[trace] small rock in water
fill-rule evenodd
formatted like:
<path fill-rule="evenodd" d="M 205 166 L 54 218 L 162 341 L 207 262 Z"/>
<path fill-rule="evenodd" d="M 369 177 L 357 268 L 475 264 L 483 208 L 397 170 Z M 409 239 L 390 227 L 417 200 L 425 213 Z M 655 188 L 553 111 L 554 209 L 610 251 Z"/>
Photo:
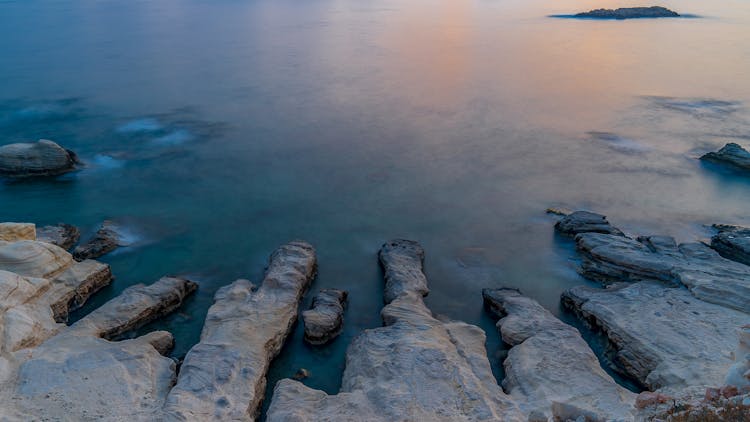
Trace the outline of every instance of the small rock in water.
<path fill-rule="evenodd" d="M 78 241 L 80 237 L 80 232 L 77 227 L 63 223 L 57 224 L 59 225 L 46 226 L 37 229 L 37 240 L 55 245 L 67 250 L 71 249 Z"/>
<path fill-rule="evenodd" d="M 310 371 L 304 368 L 299 368 L 296 372 L 292 378 L 299 381 L 310 377 Z"/>
<path fill-rule="evenodd" d="M 625 235 L 620 230 L 615 227 L 611 226 L 607 220 L 606 216 L 586 211 L 576 211 L 566 216 L 555 224 L 555 229 L 563 235 L 574 236 L 581 233 L 598 233 L 611 234 L 621 236 Z"/>
<path fill-rule="evenodd" d="M 572 213 L 573 212 L 569 210 L 564 208 L 549 207 L 544 211 L 548 214 L 550 214 L 562 216 L 566 216 Z"/>
<path fill-rule="evenodd" d="M 742 170 L 750 170 L 750 153 L 738 144 L 734 143 L 729 143 L 716 152 L 710 152 L 702 156 L 700 159 L 706 161 L 729 165 Z"/>
<path fill-rule="evenodd" d="M 346 291 L 335 289 L 324 289 L 313 299 L 312 308 L 302 313 L 305 329 L 304 339 L 309 343 L 315 345 L 320 345 L 328 342 L 339 335 L 342 329 L 343 323 L 343 313 L 348 294 Z"/>
<path fill-rule="evenodd" d="M 102 256 L 116 249 L 120 244 L 120 237 L 112 222 L 106 220 L 97 231 L 93 238 L 75 248 L 73 256 L 76 260 L 81 261 L 87 259 L 94 259 Z"/>
<path fill-rule="evenodd" d="M 625 19 L 646 18 L 680 17 L 678 13 L 663 7 L 655 6 L 650 7 L 636 7 L 612 9 L 597 9 L 586 12 L 579 13 L 573 16 L 581 18 L 606 19 L 616 19 L 621 20 Z"/>
<path fill-rule="evenodd" d="M 75 153 L 64 148 L 52 141 L 43 139 L 32 143 L 17 143 L 0 146 L 0 175 L 11 177 L 26 177 L 55 176 L 75 170 L 78 159 Z"/>

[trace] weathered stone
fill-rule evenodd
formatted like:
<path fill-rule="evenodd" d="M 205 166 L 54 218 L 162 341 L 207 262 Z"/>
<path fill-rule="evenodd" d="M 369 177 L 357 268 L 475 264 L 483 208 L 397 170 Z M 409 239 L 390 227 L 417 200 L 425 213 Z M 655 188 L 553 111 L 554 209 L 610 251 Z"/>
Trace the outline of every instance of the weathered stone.
<path fill-rule="evenodd" d="M 563 293 L 563 304 L 578 314 L 582 320 L 604 333 L 609 341 L 611 359 L 623 373 L 638 381 L 651 390 L 664 389 L 671 392 L 690 386 L 703 386 L 720 385 L 732 362 L 729 352 L 735 347 L 737 340 L 736 329 L 750 322 L 749 314 L 696 299 L 686 288 L 669 288 L 660 283 L 644 281 L 630 284 L 619 284 L 606 289 L 598 289 L 582 286 L 575 287 Z"/>
<path fill-rule="evenodd" d="M 422 269 L 423 251 L 416 242 L 398 240 L 386 243 L 381 250 L 380 259 L 386 273 L 386 304 L 381 313 L 385 327 L 367 330 L 353 341 L 348 350 L 340 394 L 332 395 L 309 388 L 297 381 L 286 379 L 277 383 L 267 417 L 267 421 L 349 421 L 356 420 L 379 421 L 516 421 L 527 420 L 509 397 L 501 390 L 492 374 L 484 346 L 485 338 L 483 331 L 477 327 L 460 322 L 444 322 L 434 318 L 421 297 L 427 293 L 427 284 Z"/>
<path fill-rule="evenodd" d="M 73 253 L 73 257 L 79 261 L 86 259 L 95 259 L 115 250 L 121 243 L 119 234 L 117 233 L 115 225 L 110 221 L 104 221 L 101 226 L 96 232 L 92 238 L 76 247 Z"/>
<path fill-rule="evenodd" d="M 750 394 L 750 325 L 745 325 L 739 329 L 739 340 L 738 345 L 734 353 L 734 363 L 728 372 L 725 381 L 726 385 L 735 387 L 740 391 Z"/>
<path fill-rule="evenodd" d="M 281 247 L 273 253 L 262 286 L 256 291 L 248 280 L 239 280 L 216 291 L 213 305 L 209 310 L 199 343 L 190 350 L 184 360 L 177 383 L 170 393 L 164 407 L 168 419 L 187 420 L 252 420 L 256 415 L 263 397 L 266 383 L 266 375 L 270 362 L 279 352 L 297 317 L 300 299 L 314 277 L 316 269 L 316 258 L 314 248 L 305 242 L 295 241 Z"/>
<path fill-rule="evenodd" d="M 750 170 L 750 153 L 739 145 L 735 143 L 729 143 L 716 152 L 710 152 L 702 156 L 701 160 L 719 163 L 729 165 L 736 168 L 744 170 Z"/>
<path fill-rule="evenodd" d="M 625 19 L 646 18 L 680 17 L 679 14 L 666 8 L 657 6 L 653 6 L 651 7 L 635 7 L 612 9 L 597 9 L 586 12 L 579 13 L 573 16 L 581 18 L 606 19 L 614 19 L 621 20 Z"/>
<path fill-rule="evenodd" d="M 65 173 L 74 170 L 77 162 L 77 157 L 72 151 L 66 150 L 51 140 L 41 140 L 31 143 L 18 143 L 5 145 L 0 147 L 0 175 L 12 177 L 52 176 Z"/>
<path fill-rule="evenodd" d="M 0 223 L 0 241 L 5 241 L 12 242 L 22 240 L 36 240 L 36 229 L 34 224 L 30 223 L 17 223 L 7 222 L 5 223 Z"/>
<path fill-rule="evenodd" d="M 318 345 L 326 343 L 338 336 L 341 332 L 343 324 L 343 314 L 347 299 L 347 292 L 342 290 L 334 289 L 323 289 L 319 293 L 313 300 L 311 309 L 303 312 L 302 315 L 304 323 L 304 339 L 311 344 Z"/>
<path fill-rule="evenodd" d="M 574 236 L 580 233 L 603 233 L 617 235 L 624 235 L 621 231 L 615 227 L 611 226 L 606 217 L 606 216 L 586 211 L 576 211 L 567 215 L 556 223 L 554 228 L 561 234 L 569 236 Z"/>
<path fill-rule="evenodd" d="M 64 250 L 56 246 L 42 242 L 27 240 L 11 242 L 0 241 L 0 269 L 13 272 L 26 277 L 53 278 L 60 274 L 73 264 L 73 260 L 70 254 Z"/>
<path fill-rule="evenodd" d="M 724 257 L 750 266 L 750 229 L 743 227 L 724 225 L 713 225 L 720 232 L 711 238 L 711 247 Z"/>
<path fill-rule="evenodd" d="M 80 237 L 80 232 L 78 228 L 68 224 L 61 223 L 57 225 L 40 227 L 36 230 L 37 240 L 52 244 L 60 247 L 66 250 L 70 250 L 78 241 Z"/>
<path fill-rule="evenodd" d="M 632 419 L 631 411 L 635 398 L 635 394 L 620 386 L 602 369 L 596 356 L 576 329 L 560 321 L 535 301 L 522 295 L 516 289 L 484 289 L 482 293 L 486 307 L 500 317 L 497 326 L 504 342 L 512 346 L 504 363 L 506 376 L 502 386 L 521 404 L 523 411 L 538 415 L 543 414 L 556 420 L 574 420 L 581 417 L 591 420 L 623 421 Z"/>

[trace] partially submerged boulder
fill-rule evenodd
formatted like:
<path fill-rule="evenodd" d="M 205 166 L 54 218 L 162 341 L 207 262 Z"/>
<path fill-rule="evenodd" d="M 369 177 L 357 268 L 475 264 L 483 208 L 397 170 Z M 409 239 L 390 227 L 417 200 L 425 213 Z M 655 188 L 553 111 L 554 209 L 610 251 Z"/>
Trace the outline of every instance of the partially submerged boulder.
<path fill-rule="evenodd" d="M 73 257 L 79 261 L 86 259 L 95 259 L 115 250 L 121 243 L 121 236 L 118 234 L 116 226 L 110 221 L 104 221 L 100 227 L 95 233 L 93 237 L 75 248 L 73 252 Z"/>
<path fill-rule="evenodd" d="M 710 152 L 702 156 L 701 160 L 728 165 L 743 170 L 750 170 L 750 153 L 738 144 L 734 143 L 729 143 L 716 152 Z"/>
<path fill-rule="evenodd" d="M 605 19 L 613 19 L 622 20 L 626 19 L 647 18 L 681 17 L 678 13 L 663 7 L 657 6 L 652 6 L 650 7 L 633 7 L 613 9 L 597 9 L 586 12 L 579 13 L 573 16 L 580 18 Z"/>
<path fill-rule="evenodd" d="M 80 232 L 78 228 L 69 224 L 62 223 L 55 225 L 45 226 L 36 229 L 36 240 L 42 241 L 48 243 L 61 247 L 62 249 L 69 250 L 77 243 L 80 237 Z"/>
<path fill-rule="evenodd" d="M 581 233 L 602 233 L 623 236 L 623 233 L 618 229 L 610 224 L 604 215 L 586 211 L 576 211 L 566 215 L 555 224 L 555 229 L 561 234 L 568 236 L 574 236 Z"/>
<path fill-rule="evenodd" d="M 63 174 L 74 170 L 78 160 L 74 153 L 49 140 L 40 140 L 32 143 L 17 143 L 0 146 L 0 176 L 17 177 L 52 176 Z"/>
<path fill-rule="evenodd" d="M 635 394 L 620 386 L 602 369 L 596 356 L 576 328 L 562 322 L 535 301 L 522 295 L 518 290 L 505 288 L 482 290 L 485 306 L 501 319 L 496 324 L 504 342 L 512 346 L 504 363 L 506 377 L 503 382 L 504 389 L 517 399 L 522 409 L 531 414 L 544 415 L 544 420 L 575 420 L 582 416 L 587 420 L 623 421 L 632 419 L 631 411 L 635 398 Z"/>
<path fill-rule="evenodd" d="M 519 421 L 527 419 L 498 385 L 492 374 L 484 345 L 485 337 L 483 331 L 475 326 L 459 322 L 447 322 L 436 319 L 422 301 L 427 291 L 427 282 L 422 270 L 423 251 L 415 241 L 397 240 L 385 243 L 380 252 L 380 260 L 386 275 L 386 306 L 382 309 L 383 327 L 365 331 L 353 341 L 347 352 L 346 365 L 340 392 L 334 396 L 312 389 L 297 381 L 287 379 L 277 382 L 267 416 L 267 421 L 347 421 L 356 420 L 379 421 Z"/>
<path fill-rule="evenodd" d="M 311 308 L 303 312 L 302 316 L 304 324 L 304 339 L 309 343 L 315 345 L 325 344 L 340 334 L 343 326 L 343 314 L 347 299 L 348 293 L 345 291 L 337 289 L 323 289 L 314 297 Z"/>
<path fill-rule="evenodd" d="M 724 257 L 750 266 L 750 228 L 726 225 L 713 225 L 719 232 L 711 238 L 711 247 Z"/>
<path fill-rule="evenodd" d="M 34 224 L 30 223 L 20 223 L 6 222 L 4 223 L 0 223 L 0 241 L 8 241 L 10 242 L 22 240 L 36 240 L 36 228 Z"/>

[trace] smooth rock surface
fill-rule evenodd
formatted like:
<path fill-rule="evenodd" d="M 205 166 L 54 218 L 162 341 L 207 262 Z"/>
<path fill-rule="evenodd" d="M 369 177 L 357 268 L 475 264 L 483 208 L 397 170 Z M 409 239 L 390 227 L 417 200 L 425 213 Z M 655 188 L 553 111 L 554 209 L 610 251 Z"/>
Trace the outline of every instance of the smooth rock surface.
<path fill-rule="evenodd" d="M 109 221 L 104 221 L 92 238 L 76 247 L 73 253 L 73 257 L 79 261 L 86 259 L 95 259 L 115 250 L 120 244 L 120 237 L 113 223 Z"/>
<path fill-rule="evenodd" d="M 750 170 L 750 153 L 738 144 L 734 143 L 729 143 L 716 152 L 710 152 L 702 156 L 701 160 L 709 161 L 732 166 L 744 170 Z"/>
<path fill-rule="evenodd" d="M 0 223 L 0 241 L 7 241 L 12 242 L 22 240 L 36 240 L 36 228 L 34 224 L 30 223 L 20 223 L 6 222 L 4 223 Z"/>
<path fill-rule="evenodd" d="M 170 393 L 164 407 L 167 419 L 192 421 L 221 420 L 252 420 L 256 416 L 265 391 L 266 375 L 271 360 L 277 355 L 296 320 L 301 297 L 315 276 L 316 268 L 316 256 L 313 247 L 305 242 L 295 241 L 281 247 L 273 253 L 261 287 L 256 291 L 248 280 L 239 280 L 218 290 L 215 296 L 213 305 L 209 310 L 199 343 L 189 351 L 182 365 L 177 383 Z"/>
<path fill-rule="evenodd" d="M 60 274 L 73 264 L 73 260 L 70 254 L 64 250 L 56 246 L 42 242 L 27 240 L 11 242 L 0 241 L 0 269 L 13 272 L 26 277 L 53 278 Z"/>
<path fill-rule="evenodd" d="M 334 396 L 312 389 L 297 381 L 287 379 L 277 382 L 267 416 L 267 421 L 354 421 L 520 421 L 526 419 L 509 396 L 502 391 L 492 374 L 484 345 L 485 337 L 481 328 L 460 322 L 445 322 L 435 319 L 422 300 L 428 288 L 422 270 L 423 249 L 414 241 L 396 240 L 386 243 L 381 250 L 380 257 L 386 276 L 387 305 L 381 311 L 385 327 L 365 331 L 353 341 L 347 352 L 346 365 L 340 392 Z"/>
<path fill-rule="evenodd" d="M 77 157 L 72 151 L 66 150 L 51 140 L 40 140 L 32 143 L 17 143 L 0 146 L 0 175 L 14 177 L 51 176 L 62 174 L 74 170 L 77 162 Z"/>
<path fill-rule="evenodd" d="M 61 247 L 62 249 L 69 250 L 77 243 L 80 237 L 80 232 L 77 227 L 63 223 L 51 226 L 45 226 L 37 229 L 36 232 L 37 240 L 52 244 Z"/>
<path fill-rule="evenodd" d="M 625 19 L 648 18 L 679 17 L 679 14 L 666 8 L 657 6 L 650 7 L 633 7 L 613 9 L 597 9 L 576 14 L 575 17 L 583 18 L 604 19 L 616 19 L 621 20 Z"/>
<path fill-rule="evenodd" d="M 719 232 L 711 238 L 711 247 L 715 250 L 722 256 L 728 259 L 742 263 L 746 265 L 750 265 L 750 228 L 736 226 L 722 225 L 713 225 Z"/>
<path fill-rule="evenodd" d="M 303 312 L 302 316 L 304 324 L 304 338 L 308 343 L 316 345 L 325 344 L 340 334 L 343 326 L 343 314 L 347 299 L 348 294 L 346 291 L 335 289 L 323 289 L 314 297 L 311 308 Z"/>
<path fill-rule="evenodd" d="M 731 354 L 737 343 L 737 328 L 750 323 L 749 314 L 696 299 L 685 287 L 671 288 L 661 283 L 645 281 L 631 284 L 623 283 L 604 289 L 579 286 L 568 290 L 562 294 L 563 305 L 575 312 L 592 327 L 603 331 L 609 341 L 611 359 L 623 373 L 637 380 L 650 390 L 664 389 L 670 392 L 693 386 L 710 386 L 721 385 L 730 366 L 734 363 Z"/>
<path fill-rule="evenodd" d="M 624 235 L 621 231 L 609 223 L 606 216 L 586 211 L 576 211 L 566 215 L 555 224 L 555 229 L 560 233 L 567 236 L 574 236 L 580 233 L 603 233 L 617 235 Z"/>

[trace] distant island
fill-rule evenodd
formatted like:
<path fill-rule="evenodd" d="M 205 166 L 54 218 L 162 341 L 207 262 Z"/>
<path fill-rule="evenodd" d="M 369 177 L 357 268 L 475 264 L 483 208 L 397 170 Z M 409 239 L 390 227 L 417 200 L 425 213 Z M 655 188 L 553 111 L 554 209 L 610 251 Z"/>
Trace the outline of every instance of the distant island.
<path fill-rule="evenodd" d="M 604 19 L 615 19 L 622 20 L 626 19 L 647 18 L 680 17 L 681 15 L 669 9 L 658 6 L 653 6 L 651 7 L 638 7 L 611 9 L 597 9 L 586 12 L 578 13 L 572 16 L 574 17 L 581 18 Z"/>

